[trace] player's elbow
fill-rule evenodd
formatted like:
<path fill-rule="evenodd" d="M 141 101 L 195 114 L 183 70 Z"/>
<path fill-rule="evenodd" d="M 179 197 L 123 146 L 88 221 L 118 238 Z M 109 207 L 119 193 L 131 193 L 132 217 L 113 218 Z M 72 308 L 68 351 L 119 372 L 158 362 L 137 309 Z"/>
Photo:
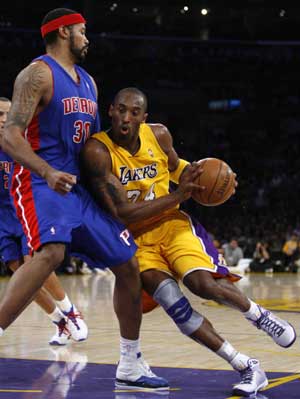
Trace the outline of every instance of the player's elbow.
<path fill-rule="evenodd" d="M 118 217 L 126 226 L 137 221 L 135 213 L 132 211 L 131 207 L 128 206 L 128 204 L 123 204 L 125 205 L 119 205 L 116 207 L 117 211 Z"/>

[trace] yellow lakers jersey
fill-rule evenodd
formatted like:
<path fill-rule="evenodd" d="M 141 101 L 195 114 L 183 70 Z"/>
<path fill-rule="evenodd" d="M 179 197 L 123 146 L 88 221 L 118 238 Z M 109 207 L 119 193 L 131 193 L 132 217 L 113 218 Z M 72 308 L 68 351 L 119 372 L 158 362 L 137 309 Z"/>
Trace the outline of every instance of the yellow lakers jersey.
<path fill-rule="evenodd" d="M 115 144 L 109 137 L 106 132 L 96 133 L 93 137 L 104 143 L 108 149 L 110 153 L 112 164 L 112 173 L 118 177 L 127 193 L 128 200 L 134 202 L 151 200 L 169 194 L 169 182 L 168 157 L 161 148 L 152 130 L 149 125 L 144 123 L 140 125 L 139 135 L 140 139 L 140 147 L 137 153 L 132 155 L 124 148 Z M 169 210 L 160 215 L 147 220 L 128 226 L 133 233 L 144 230 L 144 227 L 156 222 L 168 215 L 173 211 Z"/>

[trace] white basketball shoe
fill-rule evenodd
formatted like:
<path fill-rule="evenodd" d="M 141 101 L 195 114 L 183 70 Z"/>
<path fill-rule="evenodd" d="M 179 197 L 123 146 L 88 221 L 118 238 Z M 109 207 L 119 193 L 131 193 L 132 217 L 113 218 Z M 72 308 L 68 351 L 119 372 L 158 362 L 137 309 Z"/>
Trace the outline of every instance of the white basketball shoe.
<path fill-rule="evenodd" d="M 76 308 L 73 304 L 69 312 L 63 312 L 67 319 L 67 327 L 69 330 L 71 334 L 71 338 L 75 341 L 82 341 L 87 339 L 88 335 L 88 328 L 85 322 L 84 322 L 82 314 Z"/>
<path fill-rule="evenodd" d="M 142 357 L 141 353 L 138 353 L 135 360 L 133 357 L 131 361 L 120 361 L 117 368 L 115 384 L 116 388 L 121 389 L 137 389 L 142 390 L 144 389 L 148 391 L 150 390 L 157 391 L 169 390 L 169 385 L 168 381 L 163 378 L 159 377 L 152 372 L 149 366 L 146 362 Z"/>
<path fill-rule="evenodd" d="M 259 319 L 255 321 L 251 319 L 249 319 L 257 328 L 262 330 L 268 334 L 273 339 L 275 343 L 282 347 L 287 348 L 291 346 L 295 342 L 296 338 L 296 334 L 295 330 L 291 324 L 284 320 L 276 316 L 271 312 L 258 305 L 261 315 Z"/>
<path fill-rule="evenodd" d="M 56 332 L 54 336 L 50 339 L 49 344 L 55 346 L 61 346 L 66 345 L 71 336 L 71 334 L 67 326 L 67 322 L 65 318 L 63 318 L 58 322 L 53 322 L 56 326 Z"/>
<path fill-rule="evenodd" d="M 256 395 L 258 391 L 262 389 L 268 385 L 268 380 L 266 376 L 264 371 L 260 367 L 258 359 L 248 359 L 248 367 L 240 372 L 241 379 L 240 383 L 234 385 L 233 390 L 233 394 L 237 396 L 249 396 Z"/>

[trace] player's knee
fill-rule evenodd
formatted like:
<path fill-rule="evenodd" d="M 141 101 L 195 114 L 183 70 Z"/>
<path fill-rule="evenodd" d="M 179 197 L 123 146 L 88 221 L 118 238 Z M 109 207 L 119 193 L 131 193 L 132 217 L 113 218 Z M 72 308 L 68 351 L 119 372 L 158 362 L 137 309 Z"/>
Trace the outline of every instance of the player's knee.
<path fill-rule="evenodd" d="M 54 270 L 57 267 L 63 262 L 65 254 L 65 246 L 62 244 L 52 243 L 54 244 L 48 244 L 42 247 L 38 254 L 39 258 L 44 263 L 50 268 Z"/>
<path fill-rule="evenodd" d="M 121 265 L 111 268 L 111 269 L 115 276 L 115 288 L 118 290 L 126 291 L 130 296 L 134 302 L 141 302 L 141 291 L 142 287 L 139 269 L 137 261 L 135 257 L 133 257 L 127 262 Z"/>
<path fill-rule="evenodd" d="M 112 272 L 113 272 L 116 278 L 116 280 L 123 281 L 123 282 L 137 280 L 140 282 L 140 276 L 138 263 L 136 257 L 132 257 L 129 261 L 118 266 L 114 267 L 111 268 Z"/>
<path fill-rule="evenodd" d="M 211 278 L 197 278 L 197 275 L 190 279 L 190 275 L 189 278 L 185 278 L 184 283 L 191 291 L 192 292 L 196 295 L 206 299 L 214 299 L 221 294 L 221 292 L 220 288 L 216 282 L 215 279 Z"/>
<path fill-rule="evenodd" d="M 168 278 L 161 282 L 154 293 L 153 297 L 155 301 L 159 303 L 173 320 L 182 333 L 186 335 L 190 335 L 194 332 L 200 327 L 203 322 L 203 316 L 194 310 L 187 299 L 183 294 L 178 285 L 173 279 Z"/>

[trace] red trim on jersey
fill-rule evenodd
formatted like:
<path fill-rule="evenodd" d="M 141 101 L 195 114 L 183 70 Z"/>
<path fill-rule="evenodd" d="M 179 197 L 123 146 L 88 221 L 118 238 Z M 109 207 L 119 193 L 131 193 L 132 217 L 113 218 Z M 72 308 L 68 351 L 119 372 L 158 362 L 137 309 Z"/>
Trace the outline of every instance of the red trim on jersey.
<path fill-rule="evenodd" d="M 50 32 L 57 30 L 60 26 L 65 26 L 72 25 L 80 23 L 86 23 L 86 21 L 83 16 L 79 13 L 72 13 L 74 14 L 70 14 L 59 17 L 41 26 L 41 34 L 43 38 Z"/>
<path fill-rule="evenodd" d="M 28 141 L 31 145 L 32 149 L 35 151 L 39 149 L 40 149 L 40 132 L 39 125 L 38 116 L 35 116 L 30 123 L 27 129 L 25 130 L 24 135 L 24 136 Z"/>
<path fill-rule="evenodd" d="M 21 223 L 26 236 L 31 256 L 34 250 L 38 250 L 41 245 L 38 218 L 36 212 L 31 182 L 31 172 L 19 164 L 15 164 L 12 179 L 11 192 L 16 210 L 17 216 Z"/>

